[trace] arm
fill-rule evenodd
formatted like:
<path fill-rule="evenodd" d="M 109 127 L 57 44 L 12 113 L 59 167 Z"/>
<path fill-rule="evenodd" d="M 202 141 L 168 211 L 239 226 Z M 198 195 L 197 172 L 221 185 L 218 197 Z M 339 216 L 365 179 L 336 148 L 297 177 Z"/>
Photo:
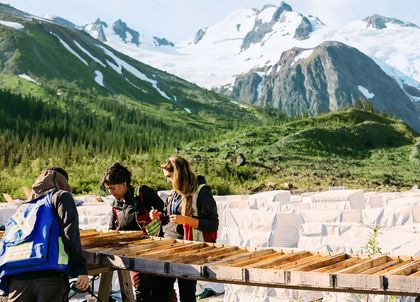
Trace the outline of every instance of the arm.
<path fill-rule="evenodd" d="M 74 274 L 78 276 L 81 275 L 87 275 L 86 261 L 83 256 L 80 238 L 78 213 L 71 193 L 64 191 L 60 191 L 54 194 L 53 201 L 53 208 L 57 216 L 59 224 L 62 230 L 63 242 L 65 250 L 69 256 L 69 263 Z"/>
<path fill-rule="evenodd" d="M 197 206 L 199 213 L 198 224 L 197 229 L 198 229 L 204 232 L 214 232 L 218 230 L 218 226 L 219 224 L 217 208 L 216 203 L 214 199 L 209 186 L 204 186 L 200 191 L 197 200 Z"/>

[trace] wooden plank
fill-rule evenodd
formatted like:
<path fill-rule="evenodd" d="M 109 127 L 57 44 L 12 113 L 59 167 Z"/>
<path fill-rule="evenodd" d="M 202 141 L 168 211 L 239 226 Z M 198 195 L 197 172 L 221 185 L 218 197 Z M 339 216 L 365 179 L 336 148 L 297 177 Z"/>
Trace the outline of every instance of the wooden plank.
<path fill-rule="evenodd" d="M 299 266 L 304 264 L 313 263 L 320 259 L 322 256 L 318 254 L 313 254 L 310 256 L 299 259 L 295 261 L 291 261 L 287 263 L 282 264 L 273 266 L 273 269 L 284 270 L 290 269 L 290 268 Z"/>
<path fill-rule="evenodd" d="M 377 266 L 371 268 L 363 272 L 363 274 L 371 274 L 382 275 L 394 267 L 402 261 L 401 259 L 397 258 L 398 259 L 393 259 L 387 262 Z"/>
<path fill-rule="evenodd" d="M 328 274 L 304 271 L 285 271 L 285 279 L 288 285 L 299 286 L 308 286 L 316 288 L 333 288 L 334 286 L 333 276 Z"/>
<path fill-rule="evenodd" d="M 236 281 L 242 281 L 247 278 L 243 275 L 244 273 L 242 267 L 231 267 L 231 263 L 232 264 L 238 263 L 244 260 L 254 259 L 264 255 L 272 254 L 275 250 L 269 249 L 270 250 L 247 251 L 241 254 L 226 258 L 222 260 L 211 263 L 207 265 L 203 268 L 204 273 L 208 278 L 215 279 L 220 279 Z"/>
<path fill-rule="evenodd" d="M 112 267 L 120 269 L 126 269 L 131 270 L 134 265 L 134 261 L 132 257 L 119 255 L 109 254 L 103 253 L 105 254 L 99 254 L 98 256 L 100 259 L 99 263 L 103 265 Z"/>
<path fill-rule="evenodd" d="M 88 252 L 90 251 L 83 250 L 82 252 L 83 256 L 85 259 L 87 263 L 94 264 L 101 264 L 100 259 L 96 253 Z"/>
<path fill-rule="evenodd" d="M 308 271 L 319 268 L 325 266 L 333 264 L 338 262 L 343 261 L 349 257 L 345 254 L 341 253 L 341 254 L 332 255 L 328 256 L 324 256 L 319 259 L 312 262 L 295 266 L 290 268 L 291 271 Z"/>
<path fill-rule="evenodd" d="M 168 272 L 168 267 L 167 262 L 161 261 L 160 260 L 148 259 L 137 257 L 139 258 L 133 258 L 133 261 L 132 270 L 137 271 L 148 273 L 157 274 L 167 274 Z"/>
<path fill-rule="evenodd" d="M 302 264 L 295 267 L 291 267 L 288 271 L 285 272 L 285 276 L 286 282 L 290 285 L 301 286 L 305 286 L 329 288 L 333 288 L 333 277 L 330 275 L 321 273 L 311 272 L 312 269 L 316 269 L 324 266 L 334 264 L 341 261 L 345 260 L 347 256 L 346 254 L 337 254 L 335 255 L 323 256 L 319 259 L 317 259 L 308 263 Z"/>
<path fill-rule="evenodd" d="M 203 266 L 199 265 L 195 265 L 179 263 L 175 262 L 171 262 L 170 261 L 169 266 L 168 274 L 179 277 L 191 279 L 197 279 L 203 277 L 207 277 L 204 272 Z"/>
<path fill-rule="evenodd" d="M 326 273 L 331 274 L 335 272 L 335 271 L 342 270 L 345 268 L 352 266 L 362 261 L 360 258 L 356 257 L 353 257 L 340 262 L 329 265 L 316 269 L 313 270 L 313 272 Z"/>
<path fill-rule="evenodd" d="M 371 259 L 367 259 L 353 266 L 344 269 L 335 273 L 335 288 L 345 288 L 379 290 L 384 290 L 384 279 L 382 276 L 374 275 L 359 274 L 370 269 L 375 266 L 383 264 L 389 261 L 391 258 L 384 256 L 378 256 Z"/>
<path fill-rule="evenodd" d="M 125 250 L 124 253 L 125 256 L 131 256 L 136 257 L 141 256 L 146 257 L 147 253 L 148 254 L 158 253 L 157 252 L 170 250 L 170 249 L 184 246 L 184 245 L 175 241 L 158 241 L 151 245 L 144 247 L 140 246 L 136 247 L 131 247 Z"/>
<path fill-rule="evenodd" d="M 389 275 L 385 277 L 387 281 L 389 291 L 394 291 L 408 293 L 417 294 L 417 296 L 420 292 L 420 277 L 418 276 L 413 276 L 411 275 L 410 277 L 399 275 Z"/>
<path fill-rule="evenodd" d="M 112 244 L 117 244 L 118 242 L 122 242 L 130 240 L 130 239 L 133 240 L 137 239 L 138 240 L 144 237 L 144 236 L 143 232 L 139 231 L 140 232 L 119 233 L 111 234 L 107 234 L 102 237 L 97 237 L 81 239 L 82 246 L 85 250 L 86 249 L 93 247 L 99 247 L 108 246 Z"/>
<path fill-rule="evenodd" d="M 275 253 L 274 252 L 274 250 L 270 249 L 266 250 L 250 251 L 248 251 L 235 257 L 231 257 L 217 262 L 211 263 L 212 266 L 218 265 L 222 265 L 224 266 L 229 265 L 229 266 L 236 263 L 239 263 L 245 260 L 256 259 L 262 256 Z"/>
<path fill-rule="evenodd" d="M 412 274 L 413 273 L 418 271 L 420 267 L 420 261 L 408 261 L 410 260 L 402 262 L 406 265 L 403 265 L 399 267 L 394 268 L 394 269 L 387 272 L 386 275 L 402 275 L 407 276 Z"/>
<path fill-rule="evenodd" d="M 14 198 L 10 197 L 12 196 L 6 193 L 2 193 L 2 194 L 5 199 L 7 203 L 14 204 L 13 199 Z"/>
<path fill-rule="evenodd" d="M 177 252 L 171 255 L 162 256 L 158 257 L 163 261 L 165 261 L 180 262 L 186 264 L 185 260 L 191 258 L 188 258 L 194 255 L 195 259 L 205 258 L 206 255 L 210 255 L 215 252 L 216 248 L 217 247 L 211 246 L 207 246 L 207 247 L 189 250 L 185 251 Z"/>
<path fill-rule="evenodd" d="M 410 275 L 410 277 L 420 277 L 420 271 L 416 272 Z"/>
<path fill-rule="evenodd" d="M 252 266 L 252 265 L 264 260 L 271 259 L 274 257 L 278 257 L 283 254 L 281 254 L 276 252 L 273 252 L 273 253 L 265 255 L 263 255 L 249 259 L 248 259 L 234 263 L 233 263 L 229 266 L 235 267 L 239 267 Z"/>
<path fill-rule="evenodd" d="M 101 301 L 108 301 L 109 299 L 112 287 L 113 270 L 112 272 L 112 270 L 108 272 L 101 273 L 100 282 L 98 293 L 98 297 L 100 300 Z"/>
<path fill-rule="evenodd" d="M 173 240 L 166 240 L 158 241 L 154 240 L 153 242 L 148 242 L 144 244 L 136 245 L 129 245 L 123 248 L 120 248 L 116 250 L 110 249 L 105 251 L 104 253 L 111 254 L 113 253 L 119 255 L 132 256 L 134 257 L 139 255 L 143 252 L 152 251 L 154 250 L 163 248 L 170 245 L 172 245 L 176 242 Z"/>
<path fill-rule="evenodd" d="M 188 263 L 200 265 L 207 264 L 212 264 L 221 261 L 238 257 L 240 255 L 247 253 L 248 251 L 244 249 L 236 249 L 225 254 L 221 254 L 217 253 L 214 255 L 210 255 L 205 258 L 201 257 L 200 258 L 199 260 L 193 260 Z"/>
<path fill-rule="evenodd" d="M 392 259 L 387 256 L 380 256 L 378 257 L 368 258 L 365 260 L 350 267 L 344 269 L 340 271 L 334 272 L 337 274 L 357 274 L 372 268 L 372 267 L 383 264 Z"/>
<path fill-rule="evenodd" d="M 279 254 L 278 258 L 274 258 L 260 261 L 252 265 L 251 267 L 256 268 L 268 268 L 272 267 L 277 266 L 283 263 L 292 261 L 296 261 L 300 259 L 305 258 L 309 256 L 312 256 L 313 254 L 307 251 L 301 251 L 297 252 L 292 252 L 284 254 Z"/>
<path fill-rule="evenodd" d="M 88 229 L 86 230 L 80 230 L 80 237 L 82 238 L 86 238 L 93 235 L 100 234 L 102 234 L 95 229 Z"/>
<path fill-rule="evenodd" d="M 127 302 L 135 302 L 134 296 L 133 293 L 132 284 L 129 271 L 125 270 L 118 270 L 118 276 L 120 287 L 122 299 L 122 301 Z"/>
<path fill-rule="evenodd" d="M 84 250 L 94 253 L 108 251 L 117 251 L 121 250 L 128 249 L 130 250 L 134 248 L 138 248 L 139 246 L 143 247 L 147 245 L 148 244 L 153 244 L 157 242 L 152 238 L 146 238 L 144 239 L 131 241 L 129 242 L 120 242 L 115 244 L 99 247 L 88 248 Z"/>
<path fill-rule="evenodd" d="M 261 283 L 265 284 L 286 285 L 287 283 L 285 277 L 285 272 L 282 270 L 275 270 L 271 269 L 259 268 L 248 267 L 246 268 L 245 269 L 245 281 L 256 284 L 261 284 Z"/>
<path fill-rule="evenodd" d="M 191 244 L 187 244 L 175 246 L 171 248 L 165 248 L 153 251 L 149 251 L 141 254 L 143 257 L 148 258 L 158 259 L 161 257 L 165 257 L 169 256 L 174 255 L 177 253 L 187 251 L 199 249 L 206 246 L 206 244 L 204 243 L 189 243 Z"/>
<path fill-rule="evenodd" d="M 245 281 L 243 268 L 239 267 L 231 267 L 227 265 L 226 266 L 222 265 L 214 265 L 216 266 L 211 265 L 207 266 L 208 265 L 204 265 L 203 268 L 203 275 L 207 277 L 208 279 L 221 280 L 232 281 L 241 282 Z"/>
<path fill-rule="evenodd" d="M 384 291 L 384 276 L 373 275 L 353 274 L 347 274 L 343 273 L 336 276 L 335 283 L 335 289 L 351 289 L 371 291 L 377 290 Z"/>

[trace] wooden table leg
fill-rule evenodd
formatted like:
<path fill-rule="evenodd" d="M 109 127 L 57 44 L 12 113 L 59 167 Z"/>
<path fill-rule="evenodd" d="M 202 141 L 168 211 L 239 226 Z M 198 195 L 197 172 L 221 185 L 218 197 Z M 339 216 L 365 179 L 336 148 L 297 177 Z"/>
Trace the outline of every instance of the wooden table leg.
<path fill-rule="evenodd" d="M 98 296 L 101 302 L 108 302 L 110 296 L 112 285 L 113 271 L 108 271 L 110 272 L 105 272 L 101 273 L 100 283 L 99 288 Z"/>
<path fill-rule="evenodd" d="M 121 293 L 123 302 L 135 302 L 134 296 L 133 293 L 133 288 L 130 276 L 130 271 L 126 270 L 122 270 L 120 269 L 117 271 L 118 275 Z"/>

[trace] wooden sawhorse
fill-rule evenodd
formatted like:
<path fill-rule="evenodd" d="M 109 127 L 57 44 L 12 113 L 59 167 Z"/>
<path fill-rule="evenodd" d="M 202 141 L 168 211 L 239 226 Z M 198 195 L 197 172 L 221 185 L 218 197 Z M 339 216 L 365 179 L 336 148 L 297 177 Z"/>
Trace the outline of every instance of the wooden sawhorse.
<path fill-rule="evenodd" d="M 133 293 L 132 284 L 130 277 L 130 272 L 127 270 L 117 269 L 109 267 L 105 267 L 100 265 L 88 265 L 88 275 L 100 275 L 100 281 L 99 290 L 97 295 L 101 302 L 108 302 L 111 291 L 113 274 L 115 270 L 117 271 L 120 287 L 123 302 L 135 302 Z"/>

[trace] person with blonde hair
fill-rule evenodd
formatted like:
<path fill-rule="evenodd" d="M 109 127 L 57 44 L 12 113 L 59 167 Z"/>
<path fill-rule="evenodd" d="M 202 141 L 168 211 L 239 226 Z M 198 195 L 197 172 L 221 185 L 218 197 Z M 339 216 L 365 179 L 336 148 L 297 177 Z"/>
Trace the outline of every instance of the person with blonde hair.
<path fill-rule="evenodd" d="M 195 175 L 188 161 L 184 158 L 177 155 L 173 155 L 166 160 L 161 166 L 164 175 L 173 188 L 166 201 L 164 210 L 161 216 L 163 228 L 164 236 L 166 238 L 190 240 L 206 242 L 215 242 L 217 237 L 217 232 L 219 223 L 216 203 L 212 195 L 210 187 L 207 185 L 204 177 Z M 154 289 L 152 290 L 153 300 L 161 302 L 169 301 L 175 278 L 165 277 L 157 277 L 154 281 Z M 196 301 L 196 280 L 190 280 L 178 278 L 178 283 L 180 302 L 187 302 Z"/>

